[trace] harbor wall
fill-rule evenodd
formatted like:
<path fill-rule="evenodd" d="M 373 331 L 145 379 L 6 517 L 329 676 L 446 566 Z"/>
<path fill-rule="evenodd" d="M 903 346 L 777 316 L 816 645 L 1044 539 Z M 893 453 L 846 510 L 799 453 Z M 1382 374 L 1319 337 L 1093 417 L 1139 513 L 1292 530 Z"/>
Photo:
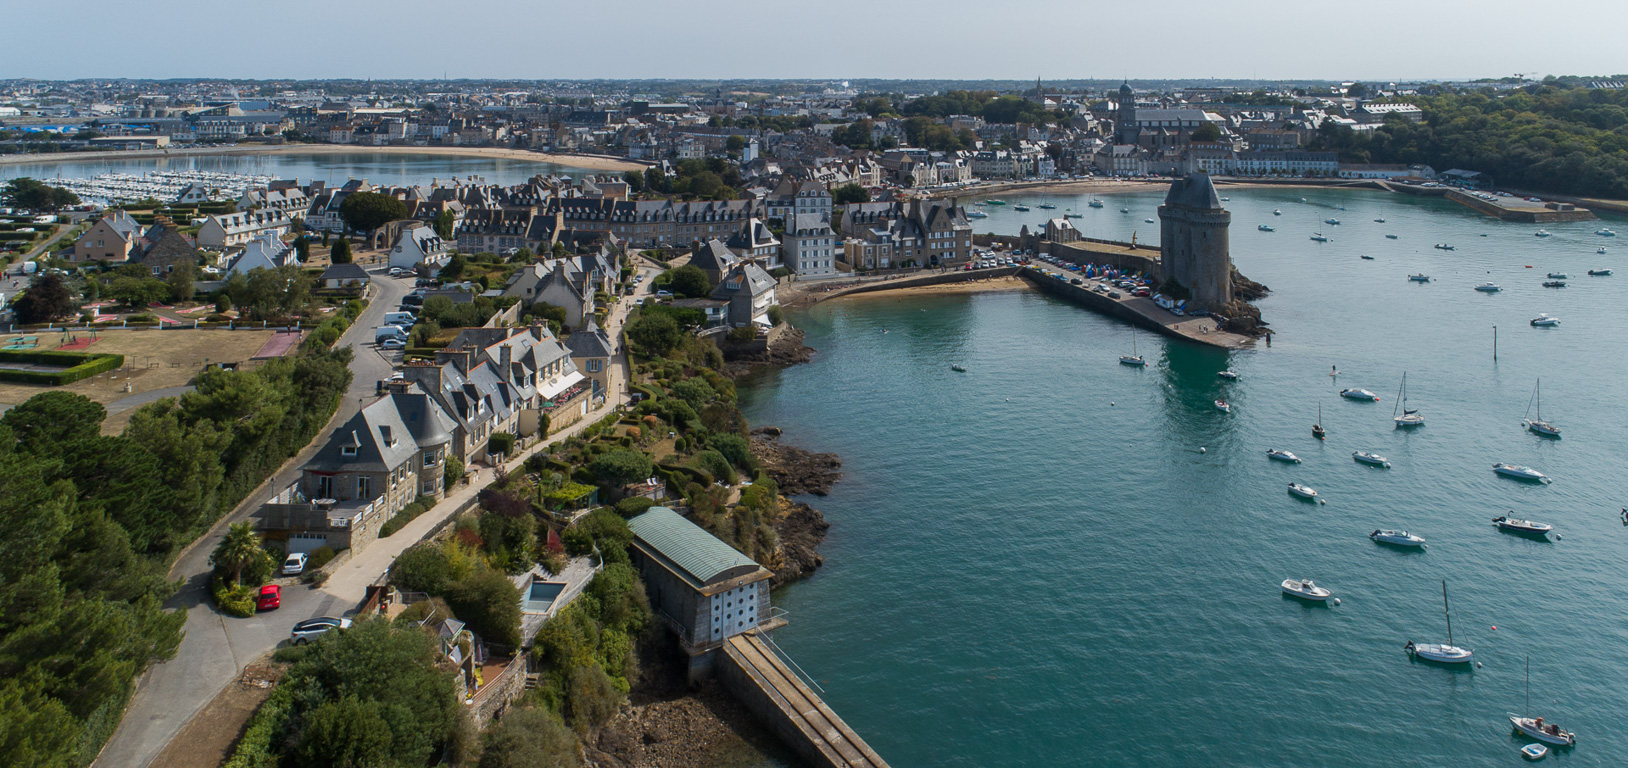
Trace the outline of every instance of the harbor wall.
<path fill-rule="evenodd" d="M 1128 252 L 1128 244 L 1083 239 L 1067 243 L 1047 242 L 1041 245 L 1049 255 L 1078 265 L 1093 264 L 1111 266 L 1122 271 L 1134 270 L 1154 277 L 1156 283 L 1163 281 L 1162 266 L 1159 249 L 1140 249 L 1140 253 Z"/>
<path fill-rule="evenodd" d="M 1453 188 L 1446 193 L 1446 198 L 1484 214 L 1506 221 L 1533 223 L 1549 223 L 1593 220 L 1597 218 L 1592 212 L 1584 208 L 1577 208 L 1569 203 L 1556 203 L 1567 207 L 1560 210 L 1549 207 L 1540 207 L 1534 204 L 1515 207 L 1506 207 L 1495 202 L 1486 200 Z"/>
<path fill-rule="evenodd" d="M 960 270 L 915 277 L 870 282 L 835 291 L 817 298 L 815 303 L 838 297 L 873 292 L 928 286 L 982 281 L 994 278 L 1017 275 L 1021 267 L 1012 266 L 968 271 Z"/>

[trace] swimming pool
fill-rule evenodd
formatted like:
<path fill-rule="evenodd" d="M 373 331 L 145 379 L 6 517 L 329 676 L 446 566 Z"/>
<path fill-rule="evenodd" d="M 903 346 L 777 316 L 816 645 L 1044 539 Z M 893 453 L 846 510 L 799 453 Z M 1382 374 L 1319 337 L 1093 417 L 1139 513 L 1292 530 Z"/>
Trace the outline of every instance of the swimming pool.
<path fill-rule="evenodd" d="M 533 612 L 544 612 L 548 611 L 553 602 L 566 586 L 564 583 L 537 581 L 533 581 L 528 592 L 525 610 Z"/>

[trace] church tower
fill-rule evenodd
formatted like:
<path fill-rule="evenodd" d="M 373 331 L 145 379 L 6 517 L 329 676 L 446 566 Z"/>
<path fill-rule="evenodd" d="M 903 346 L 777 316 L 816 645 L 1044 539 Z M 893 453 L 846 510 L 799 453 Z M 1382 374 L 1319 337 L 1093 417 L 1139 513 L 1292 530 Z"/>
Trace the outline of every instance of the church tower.
<path fill-rule="evenodd" d="M 1190 292 L 1189 304 L 1200 309 L 1216 311 L 1233 300 L 1231 280 L 1232 268 L 1229 239 L 1230 213 L 1224 209 L 1208 174 L 1194 172 L 1189 177 L 1173 181 L 1164 203 L 1158 210 L 1161 223 L 1161 244 L 1162 270 L 1166 280 L 1174 280 Z"/>
<path fill-rule="evenodd" d="M 1138 134 L 1134 93 L 1126 80 L 1118 91 L 1118 105 L 1115 116 L 1116 124 L 1117 144 L 1137 144 Z"/>

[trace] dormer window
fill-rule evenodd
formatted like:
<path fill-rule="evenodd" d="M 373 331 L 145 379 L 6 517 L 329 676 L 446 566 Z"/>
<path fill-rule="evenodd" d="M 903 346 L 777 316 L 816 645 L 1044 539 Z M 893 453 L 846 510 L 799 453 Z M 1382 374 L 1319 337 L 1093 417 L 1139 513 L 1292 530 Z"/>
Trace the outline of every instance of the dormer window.
<path fill-rule="evenodd" d="M 358 450 L 358 446 L 354 445 L 346 445 L 341 447 L 341 455 L 347 457 L 356 457 Z"/>

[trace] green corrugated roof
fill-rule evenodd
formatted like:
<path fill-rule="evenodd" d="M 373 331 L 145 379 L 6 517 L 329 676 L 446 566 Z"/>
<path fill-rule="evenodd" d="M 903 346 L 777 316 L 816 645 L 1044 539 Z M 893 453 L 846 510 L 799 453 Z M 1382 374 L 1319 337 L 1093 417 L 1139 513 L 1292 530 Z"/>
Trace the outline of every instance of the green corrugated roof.
<path fill-rule="evenodd" d="M 629 525 L 634 535 L 687 573 L 703 586 L 725 572 L 744 565 L 757 569 L 757 563 L 669 508 L 656 506 L 631 520 Z"/>

